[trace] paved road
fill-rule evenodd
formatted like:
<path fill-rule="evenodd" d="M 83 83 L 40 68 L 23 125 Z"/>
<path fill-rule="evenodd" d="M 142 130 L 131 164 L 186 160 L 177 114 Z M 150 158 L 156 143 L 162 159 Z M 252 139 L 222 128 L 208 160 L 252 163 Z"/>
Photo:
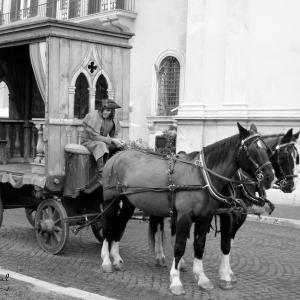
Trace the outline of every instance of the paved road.
<path fill-rule="evenodd" d="M 218 279 L 217 275 L 219 255 L 219 237 L 215 238 L 213 234 L 209 234 L 205 255 L 205 266 L 206 272 L 217 288 L 210 292 L 201 291 L 197 286 L 191 272 L 192 262 L 192 243 L 188 242 L 187 259 L 189 271 L 182 274 L 182 278 L 186 292 L 185 297 L 173 297 L 169 292 L 169 268 L 161 269 L 154 266 L 154 260 L 147 247 L 147 223 L 134 220 L 130 221 L 124 237 L 121 249 L 121 254 L 125 261 L 125 270 L 109 274 L 102 274 L 100 267 L 100 246 L 93 236 L 90 230 L 83 230 L 77 237 L 70 233 L 70 240 L 63 254 L 56 256 L 48 255 L 38 247 L 33 230 L 27 222 L 22 209 L 16 210 L 5 210 L 3 226 L 0 230 L 0 266 L 21 273 L 64 286 L 70 286 L 91 292 L 119 299 L 239 299 L 289 299 L 293 300 L 300 299 L 300 255 L 300 233 L 299 229 L 247 222 L 238 235 L 232 255 L 232 267 L 238 277 L 239 281 L 233 291 L 223 291 L 218 288 Z M 166 242 L 167 250 L 167 261 L 170 266 L 172 258 L 169 234 Z"/>

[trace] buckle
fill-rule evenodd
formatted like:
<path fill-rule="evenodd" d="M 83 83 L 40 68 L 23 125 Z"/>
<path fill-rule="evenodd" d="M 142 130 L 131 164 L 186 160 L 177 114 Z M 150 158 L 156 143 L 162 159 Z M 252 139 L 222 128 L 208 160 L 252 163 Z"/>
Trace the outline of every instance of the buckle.
<path fill-rule="evenodd" d="M 170 184 L 168 187 L 168 189 L 172 192 L 174 192 L 176 188 L 176 185 L 174 184 Z"/>
<path fill-rule="evenodd" d="M 195 160 L 194 163 L 195 166 L 202 167 L 202 164 L 200 160 Z"/>

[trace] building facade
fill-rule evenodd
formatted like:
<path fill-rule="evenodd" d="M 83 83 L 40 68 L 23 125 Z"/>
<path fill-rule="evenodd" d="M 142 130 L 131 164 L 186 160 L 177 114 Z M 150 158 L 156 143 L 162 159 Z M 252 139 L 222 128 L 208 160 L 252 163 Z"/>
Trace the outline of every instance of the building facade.
<path fill-rule="evenodd" d="M 129 42 L 132 47 L 130 55 L 130 97 L 129 106 L 125 108 L 129 113 L 129 140 L 143 139 L 152 148 L 155 144 L 155 137 L 172 124 L 177 124 L 177 150 L 192 151 L 236 132 L 236 120 L 248 125 L 254 122 L 262 133 L 282 132 L 291 127 L 299 128 L 300 112 L 300 86 L 298 82 L 300 73 L 300 28 L 297 13 L 300 5 L 297 0 L 284 1 L 256 0 L 191 0 L 187 1 L 179 0 L 52 0 L 2 0 L 0 3 L 2 27 L 12 23 L 18 24 L 35 17 L 47 17 L 90 25 L 100 24 L 112 26 L 135 34 Z"/>

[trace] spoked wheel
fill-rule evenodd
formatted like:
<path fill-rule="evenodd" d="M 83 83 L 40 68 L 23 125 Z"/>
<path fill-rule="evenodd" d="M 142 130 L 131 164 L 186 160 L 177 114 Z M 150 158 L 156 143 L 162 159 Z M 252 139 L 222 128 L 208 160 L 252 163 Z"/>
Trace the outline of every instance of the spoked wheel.
<path fill-rule="evenodd" d="M 0 227 L 1 227 L 3 219 L 3 210 L 4 212 L 3 206 L 3 202 L 1 197 L 1 193 L 0 195 Z"/>
<path fill-rule="evenodd" d="M 25 208 L 25 211 L 26 217 L 28 221 L 32 227 L 35 227 L 35 217 L 37 209 L 35 208 Z"/>
<path fill-rule="evenodd" d="M 91 227 L 93 233 L 97 240 L 102 244 L 103 242 L 103 234 L 102 221 L 100 220 L 101 221 L 92 224 Z"/>
<path fill-rule="evenodd" d="M 51 254 L 56 254 L 60 253 L 63 249 L 68 239 L 69 233 L 69 224 L 62 220 L 68 217 L 65 209 L 61 203 L 54 199 L 47 199 L 42 202 L 38 207 L 35 218 L 35 231 L 38 242 L 42 249 Z"/>

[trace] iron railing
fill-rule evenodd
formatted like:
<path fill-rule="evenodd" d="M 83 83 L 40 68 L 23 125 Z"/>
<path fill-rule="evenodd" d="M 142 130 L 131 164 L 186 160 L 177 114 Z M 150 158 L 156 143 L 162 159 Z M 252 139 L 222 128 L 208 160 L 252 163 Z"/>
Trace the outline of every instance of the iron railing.
<path fill-rule="evenodd" d="M 48 3 L 43 4 L 22 9 L 3 14 L 0 14 L 0 25 L 4 25 L 20 20 L 28 19 L 35 16 L 46 17 L 54 18 L 60 20 L 66 20 L 75 18 L 80 17 L 84 17 L 90 15 L 108 11 L 121 10 L 135 12 L 135 0 L 55 0 Z"/>

